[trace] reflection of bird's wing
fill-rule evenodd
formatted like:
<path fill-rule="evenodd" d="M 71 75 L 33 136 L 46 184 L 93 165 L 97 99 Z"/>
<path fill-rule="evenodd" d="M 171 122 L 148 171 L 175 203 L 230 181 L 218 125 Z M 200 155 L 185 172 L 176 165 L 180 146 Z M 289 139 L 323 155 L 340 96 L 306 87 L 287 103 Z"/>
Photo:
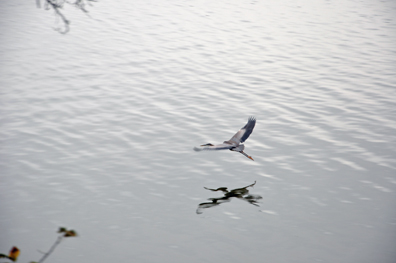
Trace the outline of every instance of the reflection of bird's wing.
<path fill-rule="evenodd" d="M 205 187 L 204 186 L 205 189 L 213 191 L 221 191 L 227 193 L 228 192 L 227 187 L 220 187 L 216 189 L 212 189 Z"/>
<path fill-rule="evenodd" d="M 203 213 L 202 210 L 205 209 L 220 205 L 220 203 L 212 202 L 206 202 L 208 203 L 203 203 L 199 204 L 197 209 L 196 212 L 197 214 L 201 214 Z"/>
<path fill-rule="evenodd" d="M 229 141 L 236 142 L 237 144 L 242 143 L 249 137 L 253 130 L 255 126 L 256 120 L 253 116 L 248 119 L 248 123 L 235 134 Z"/>
<path fill-rule="evenodd" d="M 241 198 L 244 200 L 248 202 L 253 205 L 258 206 L 260 205 L 256 204 L 260 202 L 258 200 L 262 199 L 263 198 L 259 195 L 248 195 L 248 196 Z"/>
<path fill-rule="evenodd" d="M 253 187 L 256 183 L 256 180 L 254 183 L 243 188 L 245 188 L 245 189 L 249 187 Z"/>
<path fill-rule="evenodd" d="M 237 195 L 245 195 L 249 193 L 250 192 L 246 189 L 249 187 L 252 187 L 256 184 L 256 180 L 254 183 L 245 187 L 241 188 L 234 189 L 229 192 L 230 194 Z"/>
<path fill-rule="evenodd" d="M 222 143 L 224 144 L 220 144 L 212 146 L 205 146 L 201 147 L 197 148 L 199 147 L 194 147 L 195 152 L 196 151 L 209 150 L 221 150 L 230 149 L 234 147 L 232 144 L 226 143 Z"/>

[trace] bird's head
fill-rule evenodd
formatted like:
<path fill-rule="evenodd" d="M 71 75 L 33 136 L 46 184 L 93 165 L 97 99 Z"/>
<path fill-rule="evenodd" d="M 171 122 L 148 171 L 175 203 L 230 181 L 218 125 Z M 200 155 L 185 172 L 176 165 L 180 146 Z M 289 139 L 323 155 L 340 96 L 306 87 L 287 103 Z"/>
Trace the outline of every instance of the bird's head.
<path fill-rule="evenodd" d="M 214 146 L 214 145 L 210 143 L 206 143 L 208 144 L 200 145 L 201 146 Z"/>

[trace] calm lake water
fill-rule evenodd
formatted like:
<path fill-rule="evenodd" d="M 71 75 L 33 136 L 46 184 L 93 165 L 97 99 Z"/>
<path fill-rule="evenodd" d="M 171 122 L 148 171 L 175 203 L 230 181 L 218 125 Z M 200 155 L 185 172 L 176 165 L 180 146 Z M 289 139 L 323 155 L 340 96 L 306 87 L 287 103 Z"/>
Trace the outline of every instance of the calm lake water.
<path fill-rule="evenodd" d="M 63 13 L 71 20 L 71 31 L 63 36 L 52 29 L 60 26 L 52 12 L 37 8 L 34 1 L 13 0 L 0 2 L 0 210 L 0 253 L 6 253 L 14 245 L 21 249 L 20 262 L 38 260 L 54 243 L 59 225 L 75 229 L 80 237 L 65 239 L 50 257 L 47 262 L 171 262 L 263 262 L 394 263 L 396 234 L 396 2 L 371 0 L 324 1 L 246 0 L 237 1 L 173 0 L 100 1 L 88 7 L 89 16 L 69 6 Z M 249 116 L 257 117 L 256 127 L 245 145 L 245 152 L 253 157 L 254 162 L 236 152 L 195 152 L 192 147 L 207 143 L 221 143 L 245 125 Z M 258 203 L 250 203 L 248 194 L 211 207 L 209 199 L 225 197 L 221 192 L 213 192 L 204 188 L 242 188 L 254 184 L 246 189 Z"/>

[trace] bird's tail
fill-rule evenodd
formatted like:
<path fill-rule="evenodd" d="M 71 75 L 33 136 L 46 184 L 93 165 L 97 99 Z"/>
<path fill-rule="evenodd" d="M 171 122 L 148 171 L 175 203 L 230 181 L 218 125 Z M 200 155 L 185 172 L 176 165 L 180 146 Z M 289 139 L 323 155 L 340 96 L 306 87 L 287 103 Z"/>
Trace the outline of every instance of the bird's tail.
<path fill-rule="evenodd" d="M 196 151 L 202 151 L 204 149 L 202 148 L 194 147 L 193 150 Z"/>

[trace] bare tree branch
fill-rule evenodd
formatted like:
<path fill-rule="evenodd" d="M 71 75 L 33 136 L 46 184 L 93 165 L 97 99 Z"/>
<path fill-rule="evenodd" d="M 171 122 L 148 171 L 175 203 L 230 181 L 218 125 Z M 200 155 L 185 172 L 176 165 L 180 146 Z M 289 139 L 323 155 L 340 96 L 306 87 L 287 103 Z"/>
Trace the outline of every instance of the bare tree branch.
<path fill-rule="evenodd" d="M 64 28 L 55 28 L 55 30 L 63 34 L 65 34 L 70 31 L 70 22 L 61 11 L 63 8 L 65 4 L 73 5 L 74 6 L 78 9 L 87 14 L 88 14 L 88 12 L 86 8 L 85 9 L 87 2 L 90 6 L 92 4 L 89 2 L 96 2 L 96 0 L 77 0 L 73 1 L 63 0 L 42 0 L 45 2 L 44 7 L 46 10 L 53 9 L 55 13 L 56 16 L 62 20 L 62 25 L 63 23 Z M 41 9 L 41 0 L 36 0 L 36 6 Z"/>

